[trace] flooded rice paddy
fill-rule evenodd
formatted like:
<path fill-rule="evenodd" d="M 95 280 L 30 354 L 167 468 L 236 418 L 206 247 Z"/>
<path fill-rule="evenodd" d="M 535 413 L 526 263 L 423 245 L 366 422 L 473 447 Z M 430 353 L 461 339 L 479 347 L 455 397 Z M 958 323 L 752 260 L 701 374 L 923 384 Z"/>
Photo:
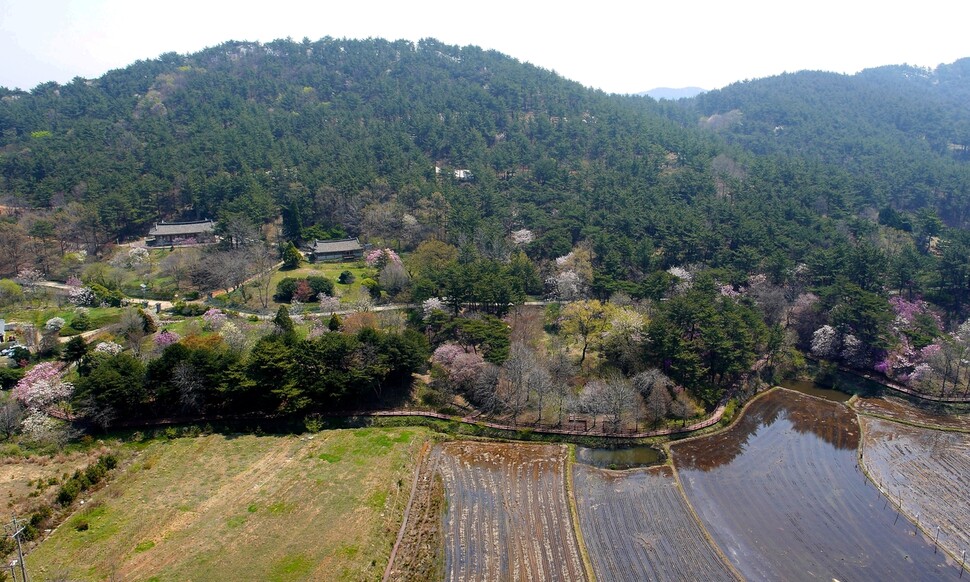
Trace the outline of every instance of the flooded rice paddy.
<path fill-rule="evenodd" d="M 751 580 L 916 580 L 957 579 L 960 567 L 951 561 L 902 516 L 865 477 L 856 464 L 860 432 L 856 415 L 844 406 L 780 390 L 767 394 L 750 405 L 736 425 L 722 433 L 673 445 L 673 459 L 688 499 L 715 542 L 744 577 Z"/>
<path fill-rule="evenodd" d="M 669 466 L 631 471 L 608 471 L 577 464 L 574 468 L 574 483 L 581 529 L 590 557 L 596 580 L 606 582 L 663 580 L 734 580 L 735 576 L 722 560 L 693 517 Z"/>
<path fill-rule="evenodd" d="M 859 416 L 843 403 L 849 395 L 810 386 L 797 386 L 812 396 L 778 389 L 752 401 L 733 426 L 722 432 L 672 444 L 671 464 L 647 467 L 661 459 L 649 445 L 616 449 L 576 448 L 576 464 L 570 464 L 565 446 L 473 441 L 445 442 L 434 447 L 427 469 L 443 486 L 442 540 L 446 580 L 702 580 L 958 580 L 962 565 L 952 558 L 970 541 L 970 496 L 970 439 L 969 435 L 918 429 L 883 420 Z M 857 463 L 861 449 L 867 470 L 883 489 L 876 488 Z M 922 531 L 907 516 L 922 515 Z M 940 524 L 939 540 L 922 532 L 935 532 Z M 896 508 L 902 495 L 902 514 Z"/>
<path fill-rule="evenodd" d="M 477 580 L 549 580 L 578 581 L 586 579 L 567 499 L 565 483 L 567 456 L 563 446 L 477 442 L 449 442 L 438 446 L 435 451 L 437 466 L 444 483 L 447 508 L 443 527 L 445 547 L 445 580 L 457 582 Z"/>
<path fill-rule="evenodd" d="M 783 380 L 779 385 L 785 388 L 805 394 L 822 398 L 831 401 L 843 403 L 848 401 L 852 395 L 846 392 L 820 386 L 812 381 L 802 380 Z"/>
<path fill-rule="evenodd" d="M 576 446 L 576 458 L 577 462 L 595 467 L 618 470 L 650 466 L 658 464 L 663 460 L 662 454 L 655 447 L 648 445 L 638 445 L 640 446 L 609 448 L 597 448 Z"/>

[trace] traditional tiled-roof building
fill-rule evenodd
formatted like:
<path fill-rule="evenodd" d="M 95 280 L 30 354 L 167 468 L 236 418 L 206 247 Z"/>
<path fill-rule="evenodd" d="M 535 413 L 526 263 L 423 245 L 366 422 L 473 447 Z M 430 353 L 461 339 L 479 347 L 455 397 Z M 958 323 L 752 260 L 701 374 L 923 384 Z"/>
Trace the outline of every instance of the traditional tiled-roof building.
<path fill-rule="evenodd" d="M 320 241 L 322 240 L 315 240 L 308 250 L 314 260 L 320 262 L 332 262 L 360 260 L 363 256 L 364 247 L 357 238 L 349 238 L 345 239 Z"/>
<path fill-rule="evenodd" d="M 215 221 L 208 220 L 185 222 L 160 222 L 155 224 L 148 233 L 147 244 L 154 246 L 165 246 L 206 243 L 213 242 L 215 238 Z"/>

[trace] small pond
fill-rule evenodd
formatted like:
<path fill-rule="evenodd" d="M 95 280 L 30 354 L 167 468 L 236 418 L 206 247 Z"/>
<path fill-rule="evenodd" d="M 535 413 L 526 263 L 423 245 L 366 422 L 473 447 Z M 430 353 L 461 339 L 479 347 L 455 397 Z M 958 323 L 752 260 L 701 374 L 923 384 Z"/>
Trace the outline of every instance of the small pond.
<path fill-rule="evenodd" d="M 595 467 L 620 470 L 655 465 L 661 463 L 663 459 L 660 452 L 652 446 L 645 445 L 628 447 L 612 448 L 595 448 L 576 446 L 576 460 L 581 463 Z"/>

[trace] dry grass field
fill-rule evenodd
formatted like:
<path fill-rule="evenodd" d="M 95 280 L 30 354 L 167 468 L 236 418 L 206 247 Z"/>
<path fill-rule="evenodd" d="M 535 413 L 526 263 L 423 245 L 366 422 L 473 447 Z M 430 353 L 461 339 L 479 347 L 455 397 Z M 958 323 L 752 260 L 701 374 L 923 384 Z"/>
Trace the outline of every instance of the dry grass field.
<path fill-rule="evenodd" d="M 417 452 L 429 433 L 419 428 L 384 429 L 330 430 L 306 436 L 213 435 L 156 442 L 148 446 L 122 475 L 117 476 L 26 558 L 34 579 L 58 577 L 74 580 L 254 580 L 380 580 L 406 504 Z"/>
<path fill-rule="evenodd" d="M 110 451 L 105 447 L 96 447 L 82 452 L 65 453 L 54 455 L 10 456 L 0 459 L 0 502 L 5 504 L 6 522 L 12 514 L 22 518 L 29 516 L 31 511 L 44 504 L 52 503 L 64 478 L 96 461 L 99 455 Z"/>

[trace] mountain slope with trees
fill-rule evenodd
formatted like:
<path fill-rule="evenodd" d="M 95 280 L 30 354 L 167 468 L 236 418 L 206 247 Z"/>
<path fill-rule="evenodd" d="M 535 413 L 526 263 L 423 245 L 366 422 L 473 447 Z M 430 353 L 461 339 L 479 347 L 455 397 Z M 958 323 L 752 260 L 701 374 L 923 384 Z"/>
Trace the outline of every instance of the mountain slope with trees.
<path fill-rule="evenodd" d="M 465 353 L 489 342 L 468 339 L 502 328 L 499 319 L 455 320 L 466 305 L 499 317 L 530 294 L 581 304 L 551 323 L 585 355 L 589 349 L 629 376 L 656 366 L 711 406 L 759 360 L 781 359 L 790 343 L 861 368 L 907 361 L 894 374 L 910 376 L 916 358 L 910 351 L 935 345 L 965 317 L 970 293 L 970 236 L 964 229 L 968 204 L 967 115 L 959 106 L 969 88 L 962 61 L 931 71 L 893 66 L 849 76 L 807 72 L 742 83 L 679 102 L 603 94 L 496 52 L 439 43 L 325 38 L 315 42 L 228 43 L 190 55 L 166 54 L 90 80 L 43 84 L 28 92 L 0 89 L 0 192 L 5 205 L 18 208 L 0 231 L 0 274 L 68 275 L 66 256 L 81 250 L 96 256 L 116 241 L 142 237 L 154 221 L 217 218 L 225 239 L 217 261 L 228 266 L 265 225 L 280 224 L 280 250 L 309 240 L 354 236 L 408 253 L 406 264 L 383 251 L 395 268 L 366 284 L 377 300 L 389 291 L 415 302 L 434 300 L 448 310 L 429 310 Z M 915 315 L 912 329 L 893 326 L 893 309 Z M 510 350 L 489 349 L 488 364 L 502 365 Z M 243 278 L 209 287 L 239 287 Z M 589 313 L 589 325 L 569 321 Z M 433 338 L 432 323 L 419 324 Z"/>

